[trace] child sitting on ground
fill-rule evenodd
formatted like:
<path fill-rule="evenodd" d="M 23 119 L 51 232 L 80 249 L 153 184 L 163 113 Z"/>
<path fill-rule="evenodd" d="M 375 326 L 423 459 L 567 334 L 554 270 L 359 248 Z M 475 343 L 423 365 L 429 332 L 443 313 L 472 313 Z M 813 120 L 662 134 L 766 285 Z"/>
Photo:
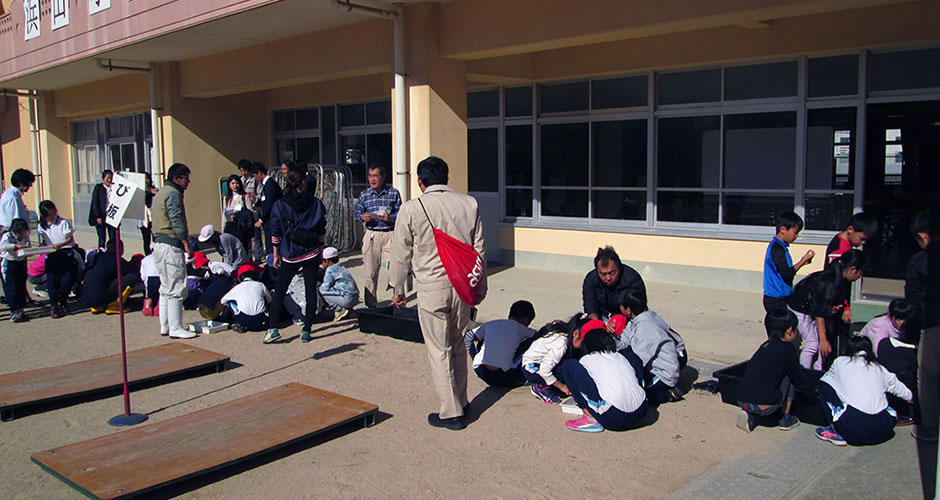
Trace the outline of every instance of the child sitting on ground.
<path fill-rule="evenodd" d="M 751 432 L 757 424 L 757 418 L 771 416 L 783 410 L 777 426 L 782 430 L 789 430 L 799 425 L 799 420 L 790 413 L 796 389 L 805 394 L 811 394 L 815 392 L 807 375 L 800 366 L 797 350 L 793 343 L 797 336 L 797 318 L 792 312 L 784 309 L 771 309 L 765 316 L 764 323 L 768 338 L 757 350 L 748 363 L 745 373 L 737 389 L 737 404 L 742 408 L 737 417 L 737 426 L 747 432 Z"/>
<path fill-rule="evenodd" d="M 359 302 L 359 289 L 354 279 L 348 270 L 338 264 L 338 250 L 333 247 L 328 247 L 323 250 L 321 266 L 325 271 L 323 280 L 319 287 L 319 292 L 327 306 L 334 310 L 334 321 L 339 321 L 347 316 L 350 309 Z"/>
<path fill-rule="evenodd" d="M 812 273 L 797 284 L 787 302 L 789 310 L 794 312 L 798 320 L 798 329 L 803 342 L 803 348 L 800 355 L 800 364 L 805 368 L 822 369 L 823 358 L 829 356 L 833 349 L 829 341 L 835 338 L 832 332 L 827 332 L 827 320 L 834 324 L 840 319 L 846 321 L 846 316 L 842 314 L 848 301 L 849 285 L 861 277 L 866 258 L 862 251 L 851 249 L 823 270 Z"/>
<path fill-rule="evenodd" d="M 893 299 L 889 304 L 888 313 L 873 318 L 861 331 L 859 335 L 869 338 L 878 362 L 896 376 L 907 387 L 913 391 L 916 389 L 917 357 L 916 345 L 901 340 L 907 340 L 903 333 L 907 321 L 914 317 L 915 307 L 904 299 Z M 889 399 L 890 405 L 898 411 L 898 426 L 905 426 L 913 423 L 913 406 L 890 394 Z"/>
<path fill-rule="evenodd" d="M 10 309 L 10 318 L 12 322 L 24 322 L 31 318 L 23 311 L 30 298 L 26 287 L 27 277 L 27 269 L 26 256 L 17 256 L 17 251 L 31 246 L 29 239 L 29 227 L 26 221 L 16 217 L 11 223 L 10 228 L 0 236 L 0 252 L 3 290 Z"/>
<path fill-rule="evenodd" d="M 521 364 L 523 368 L 522 372 L 525 379 L 532 384 L 531 389 L 532 394 L 544 402 L 550 404 L 557 404 L 561 400 L 559 393 L 563 395 L 571 395 L 563 380 L 558 379 L 559 374 L 556 369 L 565 357 L 571 333 L 570 323 L 558 320 L 547 324 L 540 329 L 531 345 L 523 355 Z"/>
<path fill-rule="evenodd" d="M 236 277 L 239 283 L 234 287 L 221 299 L 221 303 L 230 307 L 232 312 L 232 319 L 234 323 L 232 329 L 240 333 L 247 331 L 263 331 L 267 330 L 268 308 L 271 298 L 269 291 L 259 280 L 255 267 L 250 264 L 244 264 L 238 269 Z"/>
<path fill-rule="evenodd" d="M 618 341 L 618 350 L 623 351 L 629 349 L 638 357 L 643 367 L 647 397 L 652 404 L 678 401 L 682 399 L 682 393 L 676 388 L 681 368 L 679 357 L 679 351 L 684 349 L 670 333 L 670 326 L 656 313 L 648 309 L 646 293 L 641 290 L 629 290 L 624 294 L 620 308 L 628 322 Z"/>
<path fill-rule="evenodd" d="M 465 333 L 465 342 L 468 352 L 473 360 L 473 368 L 477 375 L 489 385 L 499 387 L 515 387 L 525 383 L 521 368 L 521 358 L 520 347 L 524 341 L 533 337 L 536 332 L 528 326 L 535 317 L 534 307 L 527 301 L 516 301 L 510 308 L 509 319 L 489 321 Z"/>
<path fill-rule="evenodd" d="M 889 392 L 910 403 L 912 399 L 912 392 L 891 373 L 876 361 L 869 337 L 854 336 L 849 339 L 843 355 L 837 358 L 818 384 L 820 402 L 829 426 L 817 428 L 815 432 L 818 438 L 838 446 L 879 444 L 890 438 L 897 419 L 896 411 L 888 405 L 885 393 Z"/>
<path fill-rule="evenodd" d="M 584 318 L 574 322 L 572 333 L 572 347 L 581 353 L 580 359 L 569 359 L 561 364 L 560 371 L 575 401 L 583 413 L 582 417 L 567 421 L 565 425 L 570 429 L 585 432 L 600 432 L 606 429 L 621 431 L 637 427 L 648 411 L 646 395 L 641 385 L 637 370 L 626 358 L 617 352 L 617 342 L 602 321 Z"/>
<path fill-rule="evenodd" d="M 797 271 L 807 264 L 811 262 L 815 254 L 813 250 L 808 250 L 797 263 L 793 264 L 788 248 L 790 244 L 794 242 L 803 228 L 803 219 L 794 212 L 784 212 L 777 215 L 776 220 L 776 234 L 768 246 L 764 260 L 763 289 L 763 303 L 766 313 L 773 308 L 786 309 L 786 300 L 792 291 L 793 281 Z"/>

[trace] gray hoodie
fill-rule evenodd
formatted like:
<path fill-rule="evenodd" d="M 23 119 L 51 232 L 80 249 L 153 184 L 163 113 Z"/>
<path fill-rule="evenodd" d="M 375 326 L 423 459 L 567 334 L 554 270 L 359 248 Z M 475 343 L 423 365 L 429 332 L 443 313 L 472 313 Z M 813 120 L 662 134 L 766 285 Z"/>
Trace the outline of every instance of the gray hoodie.
<path fill-rule="evenodd" d="M 646 367 L 651 358 L 655 357 L 650 368 L 650 372 L 657 377 L 667 386 L 674 387 L 678 381 L 680 368 L 679 364 L 676 344 L 668 333 L 670 327 L 657 313 L 647 310 L 629 321 L 618 342 L 618 350 L 630 347 Z M 661 345 L 660 354 L 656 355 L 657 348 Z"/>

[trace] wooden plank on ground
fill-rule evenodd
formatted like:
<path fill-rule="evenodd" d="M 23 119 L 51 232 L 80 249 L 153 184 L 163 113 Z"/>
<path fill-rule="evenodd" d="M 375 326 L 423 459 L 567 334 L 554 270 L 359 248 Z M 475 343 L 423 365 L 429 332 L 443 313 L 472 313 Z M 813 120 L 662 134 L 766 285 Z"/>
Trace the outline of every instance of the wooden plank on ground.
<path fill-rule="evenodd" d="M 114 499 L 126 498 L 230 465 L 360 419 L 368 426 L 379 408 L 375 405 L 297 383 L 290 383 L 266 391 L 158 423 L 130 429 L 94 439 L 33 454 L 31 459 L 48 472 L 91 498 Z"/>
<path fill-rule="evenodd" d="M 66 398 L 119 389 L 124 384 L 121 354 L 109 356 L 52 367 L 0 375 L 0 415 L 4 421 L 11 419 L 15 408 L 45 403 Z M 229 358 L 221 354 L 191 346 L 184 343 L 176 342 L 127 352 L 128 368 L 128 379 L 130 383 L 141 383 L 214 366 L 222 369 Z"/>

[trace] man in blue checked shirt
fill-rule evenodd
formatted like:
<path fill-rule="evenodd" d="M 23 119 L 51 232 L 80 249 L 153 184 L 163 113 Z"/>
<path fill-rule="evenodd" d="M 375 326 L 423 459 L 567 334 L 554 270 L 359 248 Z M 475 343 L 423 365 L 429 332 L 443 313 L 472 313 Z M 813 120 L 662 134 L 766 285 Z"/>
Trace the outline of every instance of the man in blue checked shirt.
<path fill-rule="evenodd" d="M 362 257 L 365 269 L 364 302 L 367 307 L 374 308 L 377 304 L 376 290 L 381 263 L 389 261 L 392 237 L 395 223 L 402 200 L 399 191 L 393 187 L 385 184 L 387 173 L 387 166 L 375 164 L 368 167 L 368 177 L 369 187 L 362 191 L 355 208 L 355 217 L 364 223 L 365 230 L 362 246 Z"/>

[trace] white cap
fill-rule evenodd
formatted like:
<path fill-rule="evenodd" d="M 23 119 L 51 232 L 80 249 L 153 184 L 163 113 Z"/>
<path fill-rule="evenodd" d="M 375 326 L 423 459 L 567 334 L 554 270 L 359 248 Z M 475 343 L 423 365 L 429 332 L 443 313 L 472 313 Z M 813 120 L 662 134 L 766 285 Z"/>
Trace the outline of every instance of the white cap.
<path fill-rule="evenodd" d="M 338 256 L 338 251 L 336 248 L 332 247 L 327 247 L 323 250 L 322 257 L 325 259 L 330 259 L 337 258 Z"/>
<path fill-rule="evenodd" d="M 212 237 L 215 232 L 215 228 L 212 224 L 208 224 L 203 226 L 199 233 L 198 240 L 200 242 L 204 242 L 208 240 Z"/>

